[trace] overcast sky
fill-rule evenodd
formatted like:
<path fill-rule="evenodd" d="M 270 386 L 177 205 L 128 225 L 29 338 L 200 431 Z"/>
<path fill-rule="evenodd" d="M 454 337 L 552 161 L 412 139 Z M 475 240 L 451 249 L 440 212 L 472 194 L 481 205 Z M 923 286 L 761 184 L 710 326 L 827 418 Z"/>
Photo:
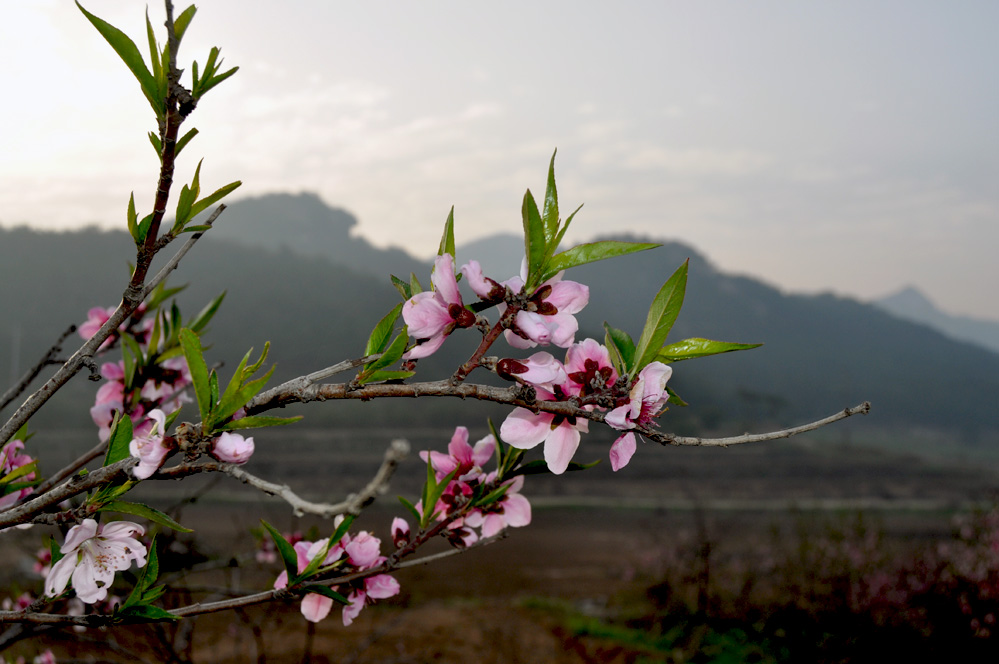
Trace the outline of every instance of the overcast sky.
<path fill-rule="evenodd" d="M 181 49 L 181 61 L 203 60 L 211 45 L 221 45 L 226 66 L 240 65 L 240 73 L 207 96 L 189 122 L 202 132 L 179 161 L 178 180 L 189 179 L 200 156 L 204 189 L 243 179 L 242 194 L 309 190 L 359 216 L 358 232 L 378 245 L 398 245 L 424 257 L 435 252 L 447 210 L 455 204 L 458 242 L 518 229 L 524 188 L 543 193 L 547 163 L 555 147 L 562 208 L 586 204 L 574 223 L 576 242 L 606 231 L 626 230 L 690 243 L 722 269 L 757 276 L 789 292 L 831 291 L 868 300 L 913 283 L 949 312 L 999 319 L 999 121 L 999 2 L 721 2 L 395 2 L 204 0 Z M 152 200 L 157 161 L 144 135 L 155 123 L 135 81 L 71 1 L 35 0 L 3 6 L 4 103 L 0 109 L 0 223 L 62 229 L 95 223 L 123 228 L 129 191 L 147 208 Z M 146 50 L 142 2 L 86 0 L 84 6 L 126 31 Z M 150 10 L 155 26 L 162 24 L 162 8 L 153 0 Z"/>

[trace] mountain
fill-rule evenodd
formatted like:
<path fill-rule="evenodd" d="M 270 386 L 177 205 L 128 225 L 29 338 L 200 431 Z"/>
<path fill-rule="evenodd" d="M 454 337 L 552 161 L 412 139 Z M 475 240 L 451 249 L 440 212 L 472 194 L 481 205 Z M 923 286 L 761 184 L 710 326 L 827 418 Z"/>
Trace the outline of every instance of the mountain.
<path fill-rule="evenodd" d="M 875 410 L 830 434 L 867 429 L 888 431 L 898 445 L 914 448 L 917 434 L 987 449 L 999 439 L 999 412 L 994 405 L 999 389 L 999 356 L 853 300 L 828 295 L 792 296 L 754 279 L 722 273 L 692 247 L 670 241 L 657 249 L 574 268 L 565 277 L 590 285 L 590 304 L 579 317 L 581 334 L 603 339 L 603 320 L 638 337 L 654 294 L 684 260 L 690 259 L 686 301 L 669 340 L 698 336 L 729 341 L 764 342 L 763 348 L 677 364 L 670 384 L 691 406 L 670 408 L 663 426 L 679 433 L 732 432 L 796 425 L 870 399 Z M 247 349 L 270 339 L 279 381 L 360 355 L 371 327 L 400 299 L 385 275 L 415 270 L 426 285 L 430 266 L 408 256 L 402 269 L 390 267 L 375 277 L 371 265 L 391 262 L 395 252 L 383 252 L 360 240 L 350 245 L 349 222 L 335 224 L 336 214 L 314 196 L 279 196 L 248 200 L 232 205 L 233 215 L 208 234 L 183 261 L 171 285 L 192 284 L 177 298 L 188 317 L 222 289 L 229 293 L 206 338 L 209 362 L 222 362 L 222 379 Z M 62 234 L 0 229 L 0 305 L 7 314 L 0 322 L 0 378 L 18 375 L 71 323 L 84 321 L 88 307 L 118 302 L 132 242 L 126 233 L 88 230 Z M 305 410 L 311 424 L 343 423 L 379 425 L 389 420 L 415 426 L 482 421 L 486 412 L 497 419 L 506 411 L 488 404 L 419 399 L 319 405 Z M 490 276 L 503 280 L 518 272 L 523 248 L 519 238 L 498 237 L 458 247 L 459 264 L 478 256 Z M 73 426 L 85 426 L 95 387 L 81 376 L 42 413 Z M 237 240 L 217 231 L 248 219 L 281 219 L 290 240 L 311 237 L 308 250 L 296 250 L 292 241 L 277 248 L 252 245 L 254 233 L 247 224 Z M 420 362 L 421 378 L 442 378 L 475 348 L 477 333 L 454 334 L 438 354 Z M 371 259 L 363 267 L 330 258 L 342 248 L 319 247 L 322 241 L 346 243 Z M 326 220 L 310 231 L 305 219 Z M 513 353 L 500 342 L 494 354 Z"/>
<path fill-rule="evenodd" d="M 405 278 L 412 272 L 420 273 L 425 270 L 425 264 L 399 249 L 377 249 L 364 238 L 351 235 L 351 230 L 359 223 L 352 214 L 340 208 L 329 207 L 314 193 L 279 193 L 241 199 L 228 206 L 212 233 L 213 238 L 232 240 L 241 244 L 295 252 L 305 256 L 326 258 L 331 262 L 380 279 L 391 273 Z"/>
<path fill-rule="evenodd" d="M 999 322 L 962 316 L 952 316 L 941 311 L 919 290 L 910 286 L 872 302 L 878 307 L 902 319 L 926 325 L 954 339 L 973 343 L 999 353 Z"/>

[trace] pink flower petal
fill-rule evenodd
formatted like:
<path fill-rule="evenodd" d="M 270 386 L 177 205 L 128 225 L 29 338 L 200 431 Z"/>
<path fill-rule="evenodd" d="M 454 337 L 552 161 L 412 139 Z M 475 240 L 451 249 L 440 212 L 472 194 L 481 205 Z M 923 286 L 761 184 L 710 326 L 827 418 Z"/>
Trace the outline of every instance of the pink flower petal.
<path fill-rule="evenodd" d="M 522 527 L 528 525 L 532 519 L 531 507 L 527 498 L 517 493 L 513 494 L 508 493 L 507 498 L 503 501 L 504 517 L 508 526 L 515 527 Z"/>
<path fill-rule="evenodd" d="M 311 622 L 317 623 L 327 617 L 331 610 L 333 604 L 333 600 L 323 595 L 316 593 L 308 593 L 303 597 L 301 605 L 301 612 L 305 618 Z"/>
<path fill-rule="evenodd" d="M 545 443 L 544 456 L 550 471 L 555 474 L 560 474 L 564 473 L 580 442 L 580 431 L 564 422 L 550 433 Z"/>
<path fill-rule="evenodd" d="M 609 456 L 612 469 L 615 472 L 627 465 L 637 449 L 635 433 L 629 432 L 617 438 L 610 448 Z"/>
<path fill-rule="evenodd" d="M 531 449 L 544 441 L 551 431 L 550 426 L 554 418 L 553 414 L 543 413 L 535 414 L 525 408 L 517 408 L 507 416 L 500 428 L 500 438 L 512 446 L 521 449 Z"/>

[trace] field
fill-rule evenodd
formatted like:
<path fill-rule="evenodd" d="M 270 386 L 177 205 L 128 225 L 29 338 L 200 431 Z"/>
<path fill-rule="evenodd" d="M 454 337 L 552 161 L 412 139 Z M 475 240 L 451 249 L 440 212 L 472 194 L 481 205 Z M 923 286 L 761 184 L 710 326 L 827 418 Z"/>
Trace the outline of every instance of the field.
<path fill-rule="evenodd" d="M 336 613 L 313 629 L 290 603 L 211 615 L 173 627 L 48 634 L 17 646 L 28 655 L 44 647 L 80 661 L 179 661 L 208 662 L 578 662 L 869 661 L 871 646 L 888 647 L 914 661 L 931 661 L 946 644 L 978 657 L 998 652 L 992 630 L 999 588 L 999 522 L 990 512 L 999 479 L 991 466 L 936 462 L 808 440 L 721 450 L 641 448 L 632 465 L 616 475 L 600 467 L 576 476 L 531 479 L 525 490 L 534 507 L 534 522 L 494 545 L 396 573 L 403 594 L 364 610 L 356 623 L 345 629 Z M 167 601 L 174 604 L 270 587 L 279 567 L 254 562 L 255 541 L 250 532 L 263 517 L 284 531 L 330 530 L 329 524 L 291 517 L 288 509 L 229 481 L 191 503 L 184 503 L 172 482 L 153 487 L 145 497 L 161 508 L 180 507 L 182 521 L 197 532 L 175 539 L 173 550 L 195 564 L 195 573 L 174 577 Z M 281 442 L 280 454 L 263 446 L 253 461 L 257 473 L 286 478 L 314 498 L 340 496 L 362 484 L 377 464 L 381 443 L 359 435 L 335 439 L 316 432 Z M 358 522 L 387 541 L 387 521 L 403 512 L 388 495 Z M 5 534 L 4 561 L 21 565 L 38 535 Z M 413 495 L 420 463 L 414 459 L 393 484 L 394 492 Z M 448 431 L 409 432 L 416 448 L 443 447 Z M 596 439 L 583 448 L 582 459 L 597 458 L 605 447 Z M 325 471 L 294 477 L 304 466 Z"/>

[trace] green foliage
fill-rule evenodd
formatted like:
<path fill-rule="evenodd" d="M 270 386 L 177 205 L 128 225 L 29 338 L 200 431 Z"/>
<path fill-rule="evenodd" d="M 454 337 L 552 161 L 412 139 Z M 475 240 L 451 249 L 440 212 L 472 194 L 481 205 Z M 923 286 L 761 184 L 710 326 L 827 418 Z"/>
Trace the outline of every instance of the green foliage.
<path fill-rule="evenodd" d="M 97 511 L 104 512 L 111 512 L 128 514 L 142 517 L 159 524 L 170 528 L 176 531 L 188 533 L 194 531 L 181 525 L 168 515 L 156 509 L 144 504 L 112 500 L 99 507 Z"/>
<path fill-rule="evenodd" d="M 261 523 L 270 535 L 275 544 L 275 546 L 282 559 L 289 580 L 294 579 L 298 573 L 298 569 L 297 554 L 293 547 L 275 528 L 265 521 L 261 519 Z"/>
<path fill-rule="evenodd" d="M 554 170 L 555 153 L 553 153 L 549 167 L 543 211 L 539 210 L 534 198 L 529 189 L 525 194 L 522 206 L 522 218 L 527 266 L 526 293 L 531 294 L 540 286 L 563 270 L 580 265 L 649 249 L 660 245 L 652 243 L 635 243 L 611 241 L 591 243 L 577 246 L 560 253 L 556 252 L 579 207 L 563 223 L 559 216 L 558 198 Z"/>
<path fill-rule="evenodd" d="M 133 428 L 131 420 L 128 416 L 123 416 L 116 412 L 111 424 L 108 446 L 103 466 L 109 466 L 117 462 L 130 456 L 129 446 L 133 436 Z"/>
<path fill-rule="evenodd" d="M 138 49 L 134 42 L 120 30 L 87 11 L 77 2 L 77 6 L 123 61 L 136 78 L 139 83 L 144 95 L 152 107 L 158 118 L 164 118 L 164 96 L 160 94 L 160 89 L 156 79 L 146 66 Z"/>
<path fill-rule="evenodd" d="M 145 566 L 140 571 L 135 585 L 131 593 L 122 605 L 116 609 L 114 615 L 116 619 L 121 620 L 128 618 L 129 622 L 144 621 L 154 622 L 165 620 L 175 620 L 179 618 L 161 608 L 152 606 L 165 592 L 165 586 L 152 587 L 159 575 L 159 567 L 155 536 L 150 544 Z"/>
<path fill-rule="evenodd" d="M 666 363 L 736 351 L 760 347 L 763 344 L 751 344 L 715 341 L 701 338 L 689 338 L 663 347 L 656 356 L 656 360 Z"/>
<path fill-rule="evenodd" d="M 446 221 L 444 230 L 438 252 L 438 256 L 445 254 L 449 254 L 455 258 L 454 216 L 454 207 L 452 206 Z"/>
<path fill-rule="evenodd" d="M 650 308 L 643 330 L 635 349 L 634 359 L 627 372 L 630 375 L 634 375 L 655 359 L 679 313 L 683 303 L 687 278 L 689 260 L 683 263 L 666 282 L 655 297 Z"/>

